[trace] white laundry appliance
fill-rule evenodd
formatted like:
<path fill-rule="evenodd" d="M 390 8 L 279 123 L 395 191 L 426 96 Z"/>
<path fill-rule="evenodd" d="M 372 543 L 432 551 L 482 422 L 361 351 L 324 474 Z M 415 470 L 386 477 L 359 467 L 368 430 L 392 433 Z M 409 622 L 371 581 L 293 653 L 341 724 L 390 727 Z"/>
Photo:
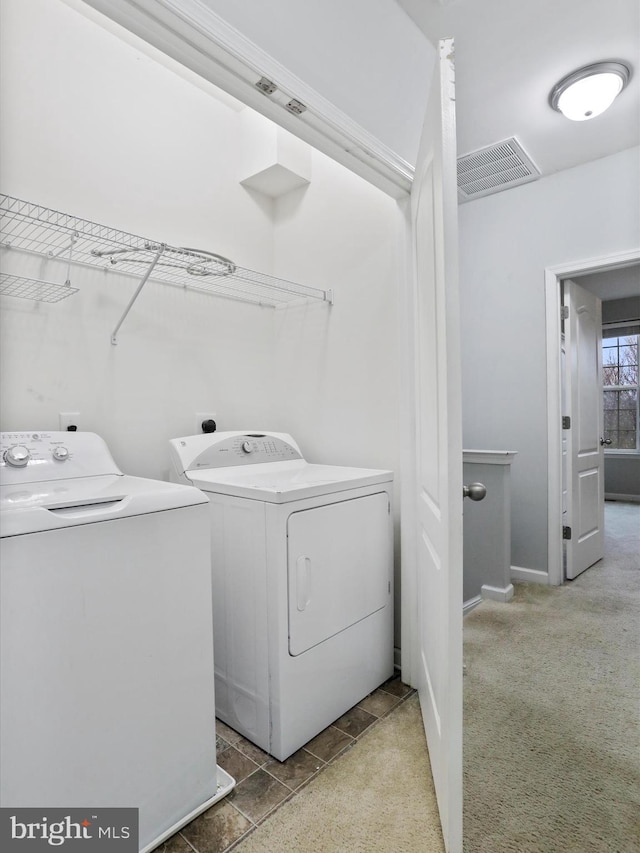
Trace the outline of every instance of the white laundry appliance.
<path fill-rule="evenodd" d="M 2 432 L 0 471 L 1 737 L 0 804 L 4 807 L 134 807 L 139 809 L 139 849 L 148 851 L 231 790 L 235 781 L 216 765 L 209 520 L 206 498 L 197 489 L 121 474 L 100 436 L 79 432 Z"/>
<path fill-rule="evenodd" d="M 216 693 L 216 713 L 224 722 L 281 761 L 287 758 L 393 674 L 393 556 L 392 471 L 309 464 L 290 435 L 278 433 L 221 432 L 173 439 L 170 444 L 173 479 L 200 487 L 209 497 L 211 522 Z"/>

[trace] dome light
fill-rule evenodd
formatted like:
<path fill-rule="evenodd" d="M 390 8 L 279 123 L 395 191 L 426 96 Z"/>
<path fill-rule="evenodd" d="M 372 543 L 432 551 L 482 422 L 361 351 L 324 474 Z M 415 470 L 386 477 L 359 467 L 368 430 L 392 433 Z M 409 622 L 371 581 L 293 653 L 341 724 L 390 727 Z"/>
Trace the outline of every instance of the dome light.
<path fill-rule="evenodd" d="M 588 65 L 569 74 L 555 85 L 549 97 L 550 105 L 569 119 L 576 121 L 584 121 L 595 117 L 606 110 L 628 83 L 631 76 L 630 68 L 625 64 L 615 61 L 608 61 Z"/>

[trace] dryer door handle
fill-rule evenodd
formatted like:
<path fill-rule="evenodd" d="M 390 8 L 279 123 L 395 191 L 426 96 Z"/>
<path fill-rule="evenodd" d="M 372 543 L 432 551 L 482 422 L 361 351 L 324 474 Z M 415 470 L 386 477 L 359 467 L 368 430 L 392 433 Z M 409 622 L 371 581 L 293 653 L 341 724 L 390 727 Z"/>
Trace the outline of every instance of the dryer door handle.
<path fill-rule="evenodd" d="M 297 558 L 296 565 L 296 587 L 297 609 L 301 612 L 305 610 L 310 601 L 311 584 L 310 569 L 311 561 L 309 557 L 302 555 Z"/>

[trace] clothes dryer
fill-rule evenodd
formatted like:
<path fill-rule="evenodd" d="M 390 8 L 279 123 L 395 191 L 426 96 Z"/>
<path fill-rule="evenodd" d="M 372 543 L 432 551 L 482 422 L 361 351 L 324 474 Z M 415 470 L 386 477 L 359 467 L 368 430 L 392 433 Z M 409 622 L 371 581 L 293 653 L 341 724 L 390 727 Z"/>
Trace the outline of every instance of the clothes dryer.
<path fill-rule="evenodd" d="M 309 464 L 290 435 L 270 432 L 222 432 L 174 439 L 170 443 L 172 479 L 201 488 L 210 500 L 216 690 L 216 712 L 219 718 L 280 761 L 287 758 L 393 674 L 393 558 L 392 471 Z"/>
<path fill-rule="evenodd" d="M 139 850 L 149 851 L 231 790 L 235 781 L 216 765 L 211 587 L 208 508 L 205 496 L 195 488 L 121 474 L 101 437 L 85 432 L 17 432 L 1 434 L 0 489 L 0 680 L 0 733 L 1 737 L 0 806 L 15 808 L 137 808 L 139 812 Z"/>

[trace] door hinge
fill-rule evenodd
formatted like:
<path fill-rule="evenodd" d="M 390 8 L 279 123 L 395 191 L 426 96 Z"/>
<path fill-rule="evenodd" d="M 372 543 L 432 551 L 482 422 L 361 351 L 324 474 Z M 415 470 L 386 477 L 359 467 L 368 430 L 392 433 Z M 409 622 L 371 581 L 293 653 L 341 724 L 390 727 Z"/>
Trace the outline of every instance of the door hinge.
<path fill-rule="evenodd" d="M 571 527 L 567 526 L 563 526 L 563 540 L 571 540 L 572 536 L 572 532 Z"/>
<path fill-rule="evenodd" d="M 571 428 L 571 417 L 569 416 L 562 416 L 562 428 L 563 430 L 567 430 Z"/>
<path fill-rule="evenodd" d="M 285 104 L 284 108 L 292 114 L 298 116 L 304 113 L 307 109 L 306 105 L 294 98 L 293 98 Z"/>
<path fill-rule="evenodd" d="M 275 83 L 274 83 L 265 77 L 263 75 L 254 85 L 262 92 L 267 95 L 270 95 L 277 91 L 277 87 Z"/>
<path fill-rule="evenodd" d="M 569 318 L 569 307 L 567 306 L 562 306 L 561 309 L 561 319 L 565 320 Z"/>

